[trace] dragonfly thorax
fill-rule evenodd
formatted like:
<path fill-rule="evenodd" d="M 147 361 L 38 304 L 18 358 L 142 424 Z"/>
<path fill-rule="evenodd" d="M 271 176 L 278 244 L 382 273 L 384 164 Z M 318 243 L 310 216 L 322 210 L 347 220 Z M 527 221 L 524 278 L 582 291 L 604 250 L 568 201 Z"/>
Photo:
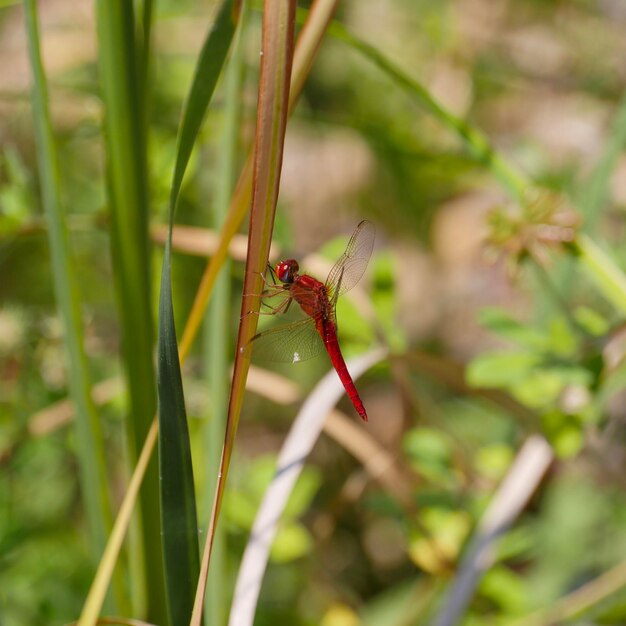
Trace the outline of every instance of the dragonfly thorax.
<path fill-rule="evenodd" d="M 299 271 L 299 265 L 297 261 L 293 259 L 290 259 L 282 261 L 276 264 L 275 270 L 277 277 L 282 283 L 289 284 L 293 283 Z"/>

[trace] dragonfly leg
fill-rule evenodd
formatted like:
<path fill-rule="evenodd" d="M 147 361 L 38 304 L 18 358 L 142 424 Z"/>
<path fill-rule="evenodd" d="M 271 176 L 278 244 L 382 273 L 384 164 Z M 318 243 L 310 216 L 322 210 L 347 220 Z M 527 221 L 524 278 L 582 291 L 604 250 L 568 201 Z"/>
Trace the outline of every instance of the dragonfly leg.
<path fill-rule="evenodd" d="M 285 289 L 281 286 L 271 286 L 260 294 L 261 298 L 265 298 L 265 299 L 273 297 L 277 295 L 285 293 Z"/>
<path fill-rule="evenodd" d="M 267 269 L 269 272 L 273 282 L 268 281 L 264 272 L 256 272 L 261 278 L 266 287 L 273 287 L 280 286 L 280 282 L 277 279 L 276 275 L 272 266 L 268 262 Z"/>
<path fill-rule="evenodd" d="M 252 296 L 259 296 L 264 299 L 270 298 L 285 292 L 285 289 L 281 286 L 275 285 L 277 286 L 270 285 L 268 289 L 264 290 L 261 294 L 248 293 L 244 293 L 243 296 L 251 297 Z"/>
<path fill-rule="evenodd" d="M 273 306 L 267 302 L 261 302 L 262 305 L 267 307 L 271 310 L 267 311 L 248 311 L 243 315 L 248 315 L 252 314 L 257 315 L 274 315 L 282 313 L 286 313 L 290 306 L 291 302 L 294 298 L 288 298 L 276 306 Z"/>
<path fill-rule="evenodd" d="M 278 305 L 277 306 L 273 306 L 267 302 L 263 302 L 261 303 L 266 306 L 271 310 L 265 314 L 273 314 L 284 313 L 288 310 L 293 298 L 289 297 Z"/>
<path fill-rule="evenodd" d="M 267 266 L 268 269 L 272 278 L 274 284 L 280 284 L 280 282 L 277 277 L 274 269 L 272 265 L 268 263 Z"/>

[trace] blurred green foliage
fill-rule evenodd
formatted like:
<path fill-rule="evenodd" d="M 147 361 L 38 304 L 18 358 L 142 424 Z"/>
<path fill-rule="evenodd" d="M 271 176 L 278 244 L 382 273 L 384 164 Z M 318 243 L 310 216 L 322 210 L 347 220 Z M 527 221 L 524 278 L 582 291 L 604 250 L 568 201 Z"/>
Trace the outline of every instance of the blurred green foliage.
<path fill-rule="evenodd" d="M 310 553 L 314 545 L 310 532 L 298 520 L 310 507 L 322 480 L 320 472 L 312 467 L 307 467 L 300 476 L 287 504 L 279 525 L 277 537 L 271 548 L 270 557 L 276 563 L 287 563 Z M 225 501 L 225 519 L 233 531 L 245 540 L 251 532 L 253 523 L 262 498 L 276 470 L 276 461 L 274 457 L 261 456 L 240 468 L 229 487 Z"/>
<path fill-rule="evenodd" d="M 558 458 L 521 516 L 496 545 L 495 562 L 482 579 L 462 621 L 463 625 L 506 624 L 554 603 L 626 559 L 624 479 L 624 313 L 601 299 L 573 259 L 571 240 L 584 227 L 624 265 L 625 206 L 623 145 L 611 146 L 619 135 L 626 16 L 619 1 L 594 2 L 389 0 L 381 4 L 345 0 L 336 19 L 406 71 L 463 120 L 469 120 L 548 191 L 519 208 L 504 199 L 493 171 L 466 154 L 453 130 L 423 111 L 391 78 L 343 41 L 328 37 L 290 125 L 275 238 L 281 249 L 300 258 L 317 249 L 331 263 L 343 252 L 346 234 L 364 217 L 377 223 L 377 247 L 362 285 L 369 310 L 358 299 L 342 298 L 337 308 L 340 339 L 347 358 L 382 340 L 395 356 L 356 382 L 371 415 L 367 433 L 390 453 L 410 488 L 406 501 L 333 440 L 321 438 L 280 522 L 257 612 L 256 625 L 401 626 L 431 623 L 470 538 L 522 443 L 532 432 L 540 432 L 551 444 Z M 0 160 L 0 619 L 1 626 L 61 625 L 77 618 L 93 574 L 76 471 L 76 439 L 66 422 L 41 435 L 33 430 L 33 416 L 69 394 L 62 333 L 53 294 L 26 87 L 7 74 L 0 98 L 2 108 Z M 92 18 L 81 21 L 61 2 L 51 4 L 43 25 L 45 48 L 71 244 L 78 262 L 87 353 L 95 380 L 119 375 L 119 325 L 114 303 L 100 123 L 104 114 L 96 79 L 97 58 L 70 39 L 55 49 L 60 24 L 69 24 L 89 40 L 94 36 Z M 175 154 L 175 130 L 211 8 L 192 1 L 155 3 L 155 42 L 148 155 L 152 226 L 163 225 Z M 227 539 L 225 585 L 230 592 L 259 503 L 275 470 L 275 456 L 296 410 L 251 393 L 245 404 L 223 521 Z M 216 137 L 224 116 L 220 85 L 181 191 L 178 223 L 207 227 L 215 194 Z M 246 31 L 241 153 L 252 143 L 258 71 L 260 16 L 253 10 Z M 199 421 L 211 418 L 211 404 L 197 346 L 184 373 L 195 464 L 203 464 Z M 120 399 L 100 407 L 112 488 L 117 503 L 127 483 Z M 174 307 L 181 328 L 194 296 L 203 261 L 180 253 L 173 256 Z M 625 624 L 625 594 L 619 590 L 568 624 Z M 26 54 L 5 44 L 21 15 L 15 3 L 0 1 L 0 75 Z M 324 358 L 300 366 L 272 368 L 309 390 L 329 367 Z M 483 394 L 484 389 L 501 391 L 537 416 L 535 428 Z M 234 261 L 229 279 L 232 287 L 230 346 L 238 323 L 243 264 Z M 421 351 L 441 358 L 445 371 L 413 367 L 406 356 Z M 449 382 L 460 362 L 464 389 Z M 601 186 L 583 204 L 592 178 Z M 345 397 L 339 407 L 353 415 Z"/>

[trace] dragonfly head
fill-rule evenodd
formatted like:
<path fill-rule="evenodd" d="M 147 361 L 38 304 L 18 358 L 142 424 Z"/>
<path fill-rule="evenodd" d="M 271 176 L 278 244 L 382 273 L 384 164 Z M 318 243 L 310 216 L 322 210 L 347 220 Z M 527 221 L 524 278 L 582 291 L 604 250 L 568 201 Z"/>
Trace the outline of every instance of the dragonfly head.
<path fill-rule="evenodd" d="M 275 270 L 276 274 L 278 278 L 282 283 L 289 284 L 293 282 L 299 270 L 299 265 L 297 261 L 293 259 L 289 259 L 287 260 L 281 261 L 276 265 Z"/>

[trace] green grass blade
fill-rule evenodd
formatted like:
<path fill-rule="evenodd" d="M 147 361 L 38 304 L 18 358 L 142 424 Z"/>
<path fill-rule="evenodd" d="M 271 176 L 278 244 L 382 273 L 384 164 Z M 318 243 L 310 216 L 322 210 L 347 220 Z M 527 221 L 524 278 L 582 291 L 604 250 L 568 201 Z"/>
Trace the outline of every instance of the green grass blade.
<path fill-rule="evenodd" d="M 91 385 L 88 362 L 85 356 L 80 303 L 74 265 L 71 256 L 66 225 L 66 216 L 61 198 L 58 156 L 53 135 L 48 103 L 47 82 L 41 58 L 40 41 L 36 0 L 25 0 L 24 4 L 31 66 L 33 75 L 33 115 L 35 128 L 37 157 L 40 174 L 42 201 L 48 224 L 48 234 L 51 253 L 53 277 L 56 297 L 63 322 L 69 363 L 71 395 L 76 408 L 77 450 L 81 488 L 91 539 L 92 554 L 96 560 L 104 548 L 105 542 L 112 523 L 112 513 L 107 484 L 104 443 L 100 423 L 91 395 Z M 127 607 L 120 577 L 115 580 L 116 599 L 119 609 Z"/>
<path fill-rule="evenodd" d="M 258 102 L 254 165 L 254 180 L 242 305 L 233 376 L 230 393 L 228 413 L 217 488 L 204 551 L 201 577 L 194 607 L 192 623 L 199 625 L 201 620 L 207 573 L 218 519 L 245 390 L 245 383 L 250 363 L 249 352 L 243 349 L 255 334 L 258 318 L 249 311 L 258 311 L 260 307 L 260 294 L 263 288 L 262 277 L 268 259 L 282 164 L 282 158 L 288 110 L 292 63 L 296 0 L 267 0 L 264 5 L 261 65 Z"/>
<path fill-rule="evenodd" d="M 137 57 L 136 31 L 133 3 L 125 0 L 98 0 L 97 5 L 101 89 L 105 107 L 105 140 L 107 161 L 108 195 L 112 221 L 111 237 L 118 313 L 121 321 L 122 349 L 129 394 L 129 418 L 127 422 L 127 435 L 133 465 L 139 455 L 156 411 L 156 383 L 153 362 L 154 331 L 151 309 L 148 225 L 149 205 L 146 177 L 145 128 L 143 90 L 148 87 L 142 84 Z M 160 529 L 158 470 L 155 458 L 149 465 L 141 493 L 141 515 L 148 621 L 165 624 L 167 616 L 165 604 Z"/>
<path fill-rule="evenodd" d="M 210 30 L 198 60 L 194 77 L 181 122 L 170 200 L 168 240 L 165 247 L 162 271 L 159 310 L 158 346 L 159 396 L 159 462 L 162 514 L 162 530 L 168 610 L 171 624 L 186 624 L 190 619 L 199 570 L 198 530 L 191 455 L 172 302 L 171 265 L 171 238 L 177 202 L 186 167 L 233 37 L 239 14 L 239 2 L 227 0 L 222 6 L 215 23 Z"/>
<path fill-rule="evenodd" d="M 486 166 L 515 199 L 521 201 L 532 183 L 514 167 L 509 164 L 491 145 L 488 139 L 483 133 L 463 119 L 456 116 L 439 103 L 424 86 L 397 67 L 375 48 L 352 34 L 337 22 L 332 22 L 327 32 L 361 53 L 395 81 L 400 86 L 413 96 L 419 104 L 462 140 L 469 154 L 478 162 Z"/>
<path fill-rule="evenodd" d="M 170 197 L 170 207 L 175 207 L 186 168 L 197 136 L 217 82 L 239 18 L 241 0 L 226 0 L 223 4 L 211 31 L 205 41 L 196 66 L 192 86 L 185 107 L 178 138 L 176 161 Z"/>
<path fill-rule="evenodd" d="M 614 307 L 626 316 L 626 276 L 605 251 L 601 248 L 586 235 L 579 235 L 574 245 L 575 252 L 590 278 L 599 290 Z"/>
<path fill-rule="evenodd" d="M 153 0 L 141 0 L 135 5 L 137 13 L 137 21 L 135 33 L 135 45 L 137 64 L 137 79 L 139 83 L 138 93 L 141 98 L 140 118 L 143 123 L 142 133 L 145 144 L 144 149 L 147 155 L 148 145 L 148 130 L 150 126 L 150 108 L 152 83 L 150 79 L 151 71 L 151 54 L 153 7 Z"/>
<path fill-rule="evenodd" d="M 538 609 L 530 614 L 510 622 L 508 626 L 550 626 L 554 624 L 570 622 L 574 618 L 587 611 L 607 598 L 623 589 L 626 585 L 626 561 L 621 561 L 617 565 L 577 587 L 572 591 L 554 601 L 547 607 Z"/>
<path fill-rule="evenodd" d="M 138 499 L 138 494 L 157 439 L 157 423 L 155 419 L 151 427 L 127 488 L 105 550 L 99 563 L 97 571 L 84 604 L 77 626 L 93 626 L 98 622 L 98 618 L 110 579 L 130 523 L 135 504 Z"/>
<path fill-rule="evenodd" d="M 589 236 L 595 235 L 597 226 L 609 197 L 611 177 L 626 143 L 626 93 L 625 93 L 615 115 L 612 125 L 612 131 L 608 138 L 603 152 L 594 169 L 579 188 L 577 193 L 578 207 L 582 217 L 582 231 Z M 560 285 L 563 292 L 569 295 L 575 286 L 576 269 L 575 265 L 571 263 L 557 269 L 556 280 Z M 607 285 L 604 275 L 600 274 L 595 281 L 597 285 Z M 581 254 L 581 260 L 588 259 L 587 255 Z M 594 271 L 588 274 L 594 279 Z M 609 299 L 614 300 L 614 291 Z M 602 265 L 595 268 L 600 270 Z"/>
<path fill-rule="evenodd" d="M 612 131 L 609 136 L 605 149 L 597 165 L 581 189 L 581 196 L 579 207 L 583 217 L 583 229 L 590 235 L 594 233 L 596 225 L 609 195 L 610 180 L 617 162 L 626 144 L 626 93 L 618 107 L 612 126 Z"/>
<path fill-rule="evenodd" d="M 231 262 L 227 259 L 222 268 L 215 285 L 213 298 L 208 309 L 205 324 L 205 368 L 211 398 L 211 414 L 205 423 L 203 436 L 206 458 L 204 483 L 206 503 L 210 503 L 216 486 L 228 401 L 228 390 L 230 379 L 230 294 L 230 272 Z M 225 73 L 223 119 L 218 152 L 220 156 L 215 194 L 215 205 L 213 220 L 217 229 L 221 226 L 227 214 L 236 178 L 237 148 L 241 118 L 241 102 L 243 63 L 241 32 L 244 28 L 246 14 L 242 14 L 240 32 Z M 212 566 L 207 583 L 207 600 L 205 610 L 205 623 L 223 625 L 226 614 L 224 534 L 218 524 L 215 535 Z"/>
<path fill-rule="evenodd" d="M 193 603 L 194 591 L 199 569 L 197 521 L 190 447 L 171 296 L 171 242 L 167 241 L 165 249 L 161 282 L 161 294 L 159 308 L 158 367 L 159 416 L 159 464 L 161 480 L 161 507 L 166 588 L 170 625 L 188 623 Z"/>
<path fill-rule="evenodd" d="M 144 85 L 148 86 L 149 82 L 150 62 L 152 34 L 153 0 L 143 0 L 137 4 L 139 16 L 138 22 L 137 42 L 137 53 L 139 61 L 139 71 Z"/>

